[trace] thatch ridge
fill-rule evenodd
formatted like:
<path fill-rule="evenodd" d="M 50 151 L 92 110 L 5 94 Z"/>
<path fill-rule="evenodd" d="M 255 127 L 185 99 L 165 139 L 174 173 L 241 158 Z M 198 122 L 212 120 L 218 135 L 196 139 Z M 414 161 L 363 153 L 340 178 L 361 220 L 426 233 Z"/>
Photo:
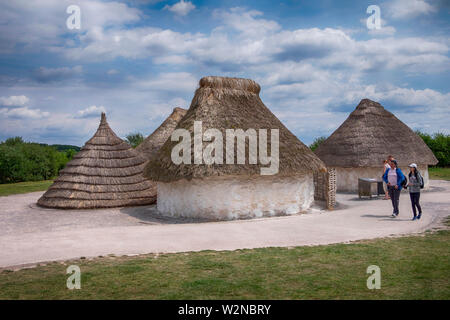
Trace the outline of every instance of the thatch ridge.
<path fill-rule="evenodd" d="M 432 152 L 421 138 L 411 129 L 380 104 L 374 101 L 367 99 L 363 99 L 345 121 L 323 142 L 318 147 L 315 152 L 325 163 L 328 167 L 377 167 L 382 166 L 382 161 L 390 154 L 394 156 L 400 165 L 406 165 L 413 162 L 420 164 L 435 165 L 438 161 Z"/>
<path fill-rule="evenodd" d="M 201 79 L 200 78 L 199 85 L 200 88 L 209 88 L 221 90 L 227 89 L 232 90 L 240 90 L 245 91 L 256 94 L 259 94 L 261 89 L 258 83 L 253 80 L 249 79 L 238 78 L 220 77 L 212 76 L 208 76 Z"/>
<path fill-rule="evenodd" d="M 255 81 L 248 79 L 213 77 L 205 77 L 200 80 L 200 86 L 196 91 L 189 108 L 186 114 L 178 124 L 176 128 L 184 128 L 191 132 L 193 138 L 193 127 L 194 121 L 202 121 L 204 130 L 211 128 L 215 128 L 221 131 L 224 138 L 226 129 L 240 129 L 245 130 L 250 129 L 268 129 L 268 150 L 270 154 L 270 129 L 279 129 L 279 169 L 278 176 L 302 175 L 326 169 L 324 163 L 305 145 L 281 123 L 271 111 L 264 105 L 259 96 L 260 87 Z M 171 150 L 179 142 L 172 142 L 169 138 L 161 148 L 154 158 L 150 160 L 144 171 L 144 175 L 152 180 L 168 182 L 183 179 L 201 178 L 209 176 L 233 176 L 237 175 L 254 176 L 262 174 L 260 169 L 269 165 L 255 164 L 248 164 L 248 157 L 246 157 L 246 164 L 237 164 L 237 152 L 235 152 L 235 164 L 209 165 L 180 164 L 176 166 L 171 160 Z M 226 155 L 226 142 L 223 146 L 223 154 Z M 248 155 L 248 139 L 246 139 L 246 151 Z"/>
<path fill-rule="evenodd" d="M 38 204 L 45 207 L 71 209 L 103 208 L 153 204 L 156 200 L 156 184 L 144 178 L 142 172 L 147 162 L 146 158 L 117 136 L 108 125 L 105 114 L 102 113 L 100 124 L 97 131 L 66 166 L 60 172 L 59 176 L 39 200 Z"/>
<path fill-rule="evenodd" d="M 147 159 L 151 159 L 155 155 L 170 136 L 180 120 L 183 118 L 187 111 L 186 109 L 175 107 L 169 117 L 151 134 L 140 144 L 136 148 L 136 150 L 142 153 Z"/>

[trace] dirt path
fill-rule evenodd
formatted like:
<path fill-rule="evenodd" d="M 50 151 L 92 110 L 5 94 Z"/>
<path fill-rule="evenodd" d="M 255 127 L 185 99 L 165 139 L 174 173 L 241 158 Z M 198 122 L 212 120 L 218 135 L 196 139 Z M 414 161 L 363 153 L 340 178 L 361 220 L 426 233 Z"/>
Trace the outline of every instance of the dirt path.
<path fill-rule="evenodd" d="M 305 214 L 290 216 L 223 222 L 211 222 L 195 223 L 189 220 L 178 220 L 158 217 L 155 206 L 115 209 L 93 210 L 53 210 L 38 208 L 34 204 L 43 192 L 0 197 L 0 268 L 30 264 L 47 261 L 62 260 L 111 254 L 122 255 L 164 252 L 177 252 L 207 250 L 228 250 L 275 246 L 293 246 L 327 244 L 422 232 L 438 225 L 442 218 L 450 214 L 450 182 L 433 180 L 431 184 L 431 191 L 421 193 L 421 199 L 424 215 L 420 221 L 411 221 L 412 215 L 410 205 L 409 194 L 402 193 L 400 201 L 400 216 L 394 220 L 389 216 L 392 211 L 390 201 L 376 200 L 359 200 L 354 195 L 338 194 L 339 209 L 334 211 L 314 209 Z"/>

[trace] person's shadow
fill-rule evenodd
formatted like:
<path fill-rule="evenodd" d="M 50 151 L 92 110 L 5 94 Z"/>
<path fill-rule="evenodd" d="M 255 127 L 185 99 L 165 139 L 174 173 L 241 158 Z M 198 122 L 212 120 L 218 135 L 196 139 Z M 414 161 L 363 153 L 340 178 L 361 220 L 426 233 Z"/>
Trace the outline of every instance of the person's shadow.
<path fill-rule="evenodd" d="M 368 218 L 377 218 L 381 221 L 409 221 L 410 219 L 399 218 L 398 216 L 395 218 L 392 217 L 392 215 L 381 215 L 368 214 L 364 215 L 361 215 L 361 217 Z"/>

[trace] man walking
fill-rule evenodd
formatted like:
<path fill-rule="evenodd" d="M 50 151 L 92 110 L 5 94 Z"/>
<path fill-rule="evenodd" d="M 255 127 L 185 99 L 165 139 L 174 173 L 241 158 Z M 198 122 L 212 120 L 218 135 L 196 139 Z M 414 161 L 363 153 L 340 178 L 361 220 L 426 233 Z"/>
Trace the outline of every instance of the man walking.
<path fill-rule="evenodd" d="M 383 176 L 383 180 L 387 183 L 388 191 L 389 195 L 391 199 L 393 208 L 393 212 L 392 217 L 398 216 L 399 212 L 399 199 L 402 187 L 403 182 L 406 178 L 402 172 L 398 167 L 396 160 L 392 160 L 388 163 L 390 164 L 390 168 L 386 170 Z"/>

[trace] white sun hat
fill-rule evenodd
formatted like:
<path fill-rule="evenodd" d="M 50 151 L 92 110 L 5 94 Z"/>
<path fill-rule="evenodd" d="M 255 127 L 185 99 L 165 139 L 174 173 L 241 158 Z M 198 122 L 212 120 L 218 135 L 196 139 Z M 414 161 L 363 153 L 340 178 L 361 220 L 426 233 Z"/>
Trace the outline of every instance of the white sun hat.
<path fill-rule="evenodd" d="M 416 163 L 412 163 L 408 166 L 411 167 L 418 169 L 417 168 L 417 164 Z"/>

